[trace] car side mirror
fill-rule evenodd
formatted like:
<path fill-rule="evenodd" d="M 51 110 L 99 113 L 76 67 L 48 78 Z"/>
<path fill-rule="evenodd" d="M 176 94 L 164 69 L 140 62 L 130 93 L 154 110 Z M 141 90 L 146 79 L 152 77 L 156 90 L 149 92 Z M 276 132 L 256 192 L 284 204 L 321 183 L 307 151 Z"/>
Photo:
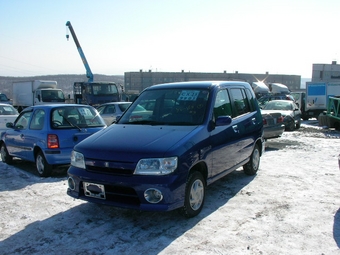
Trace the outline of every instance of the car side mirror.
<path fill-rule="evenodd" d="M 6 127 L 9 128 L 13 128 L 14 126 L 15 125 L 11 122 L 7 122 L 9 123 L 6 123 Z"/>
<path fill-rule="evenodd" d="M 232 118 L 229 116 L 219 116 L 216 120 L 215 124 L 217 125 L 215 126 L 221 126 L 230 125 L 232 121 Z"/>

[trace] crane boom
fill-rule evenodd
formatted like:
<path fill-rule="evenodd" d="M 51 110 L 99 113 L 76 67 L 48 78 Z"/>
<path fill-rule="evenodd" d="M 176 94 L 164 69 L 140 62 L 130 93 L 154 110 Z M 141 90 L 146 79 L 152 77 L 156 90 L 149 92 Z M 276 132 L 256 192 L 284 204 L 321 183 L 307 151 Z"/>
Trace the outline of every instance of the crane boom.
<path fill-rule="evenodd" d="M 76 45 L 76 46 L 81 58 L 86 70 L 86 77 L 88 78 L 88 82 L 93 82 L 93 74 L 87 61 L 84 53 L 82 49 L 75 33 L 70 21 L 67 21 L 66 25 L 69 29 Z M 68 40 L 68 35 L 66 35 L 66 36 Z"/>

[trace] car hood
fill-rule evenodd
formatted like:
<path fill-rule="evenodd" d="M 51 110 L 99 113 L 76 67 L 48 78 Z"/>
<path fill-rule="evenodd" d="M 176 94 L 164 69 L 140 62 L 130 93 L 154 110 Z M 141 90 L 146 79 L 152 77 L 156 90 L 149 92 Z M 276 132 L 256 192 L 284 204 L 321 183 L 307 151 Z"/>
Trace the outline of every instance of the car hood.
<path fill-rule="evenodd" d="M 139 125 L 130 125 L 114 124 L 102 131 L 94 134 L 82 142 L 75 146 L 75 150 L 84 154 L 85 158 L 99 159 L 103 160 L 134 161 L 146 157 L 157 157 L 176 156 L 174 155 L 166 155 L 166 152 L 175 147 L 185 145 L 187 148 L 188 144 L 185 144 L 188 139 L 183 139 L 190 135 L 198 126 L 161 126 Z"/>

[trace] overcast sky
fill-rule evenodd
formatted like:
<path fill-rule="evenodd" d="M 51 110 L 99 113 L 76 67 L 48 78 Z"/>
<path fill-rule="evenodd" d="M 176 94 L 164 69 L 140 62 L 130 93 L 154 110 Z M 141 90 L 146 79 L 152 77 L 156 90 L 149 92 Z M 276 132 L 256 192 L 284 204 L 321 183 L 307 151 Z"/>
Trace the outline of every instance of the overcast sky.
<path fill-rule="evenodd" d="M 340 40 L 338 13 L 340 9 L 340 0 L 285 0 L 281 1 L 269 0 L 212 0 L 208 1 L 192 0 L 98 0 L 94 1 L 78 0 L 36 0 L 32 1 L 12 0 L 0 0 L 0 76 L 27 76 L 57 74 L 84 74 L 85 70 L 71 35 L 68 42 L 65 35 L 67 31 L 66 22 L 71 22 L 93 73 L 111 75 L 122 75 L 126 72 L 143 70 L 179 72 L 183 70 L 187 72 L 218 72 L 261 73 L 301 75 L 301 77 L 312 77 L 312 63 L 322 63 L 329 64 L 339 58 Z"/>

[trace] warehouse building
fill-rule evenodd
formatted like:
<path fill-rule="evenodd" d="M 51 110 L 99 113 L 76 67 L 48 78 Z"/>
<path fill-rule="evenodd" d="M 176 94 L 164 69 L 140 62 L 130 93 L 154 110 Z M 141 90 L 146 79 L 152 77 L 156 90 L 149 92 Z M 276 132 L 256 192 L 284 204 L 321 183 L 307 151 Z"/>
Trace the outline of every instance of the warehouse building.
<path fill-rule="evenodd" d="M 252 74 L 235 72 L 233 73 L 227 73 L 226 71 L 219 73 L 188 72 L 184 72 L 184 69 L 180 72 L 153 72 L 150 70 L 146 72 L 141 70 L 138 72 L 125 72 L 124 77 L 125 92 L 128 94 L 137 94 L 147 87 L 157 84 L 164 83 L 179 82 L 190 81 L 213 80 L 230 80 L 245 81 L 251 84 L 252 82 L 263 81 L 267 84 L 272 83 L 279 83 L 284 84 L 292 91 L 300 89 L 301 80 L 301 76 L 297 75 L 291 75 L 271 74 L 267 73 L 261 74 Z"/>

